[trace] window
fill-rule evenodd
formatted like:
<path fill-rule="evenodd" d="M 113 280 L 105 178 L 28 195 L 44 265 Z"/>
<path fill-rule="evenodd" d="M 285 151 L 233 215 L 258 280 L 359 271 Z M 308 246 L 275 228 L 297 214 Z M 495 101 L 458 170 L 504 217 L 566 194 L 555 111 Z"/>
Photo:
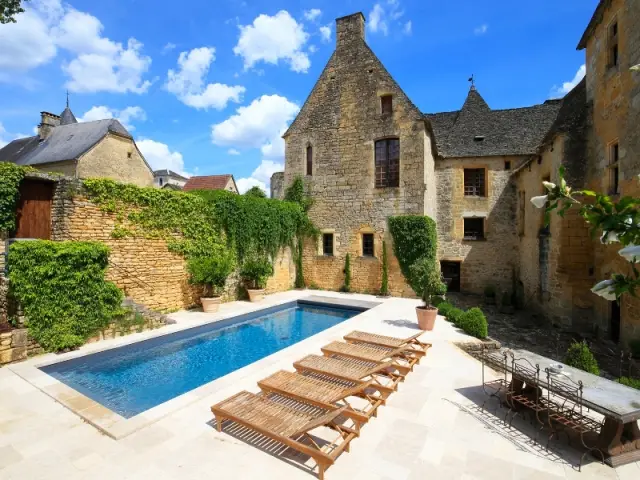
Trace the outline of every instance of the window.
<path fill-rule="evenodd" d="M 608 40 L 608 67 L 617 67 L 619 62 L 619 54 L 618 31 L 618 24 L 616 19 L 609 25 Z"/>
<path fill-rule="evenodd" d="M 381 97 L 381 111 L 382 115 L 390 115 L 392 114 L 393 106 L 393 100 L 392 95 L 384 95 L 382 96 Z"/>
<path fill-rule="evenodd" d="M 609 193 L 612 194 L 619 194 L 619 146 L 617 142 L 609 146 Z"/>
<path fill-rule="evenodd" d="M 374 235 L 371 233 L 362 234 L 362 256 L 374 256 Z"/>
<path fill-rule="evenodd" d="M 162 186 L 163 184 L 163 180 L 160 176 L 159 181 L 159 186 Z"/>
<path fill-rule="evenodd" d="M 334 242 L 334 234 L 332 233 L 323 233 L 322 237 L 323 249 L 323 255 L 328 256 L 333 256 L 334 254 L 334 248 L 333 250 Z"/>
<path fill-rule="evenodd" d="M 399 154 L 400 152 L 399 139 L 386 139 L 375 142 L 375 188 L 395 187 L 399 187 Z"/>
<path fill-rule="evenodd" d="M 485 169 L 481 168 L 477 169 L 464 169 L 464 196 L 485 196 Z"/>
<path fill-rule="evenodd" d="M 484 218 L 464 218 L 464 240 L 480 240 L 484 239 Z"/>
<path fill-rule="evenodd" d="M 306 153 L 306 175 L 310 176 L 312 175 L 313 159 L 313 155 L 312 148 L 311 146 L 307 146 Z"/>
<path fill-rule="evenodd" d="M 510 170 L 511 168 L 511 162 L 509 161 L 505 161 L 504 166 L 505 170 Z"/>

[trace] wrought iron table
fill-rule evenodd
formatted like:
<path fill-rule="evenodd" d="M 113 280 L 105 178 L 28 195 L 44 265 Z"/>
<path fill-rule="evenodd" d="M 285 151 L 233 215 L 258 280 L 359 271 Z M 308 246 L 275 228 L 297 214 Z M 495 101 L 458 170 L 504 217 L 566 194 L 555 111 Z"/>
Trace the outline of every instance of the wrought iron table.
<path fill-rule="evenodd" d="M 637 424 L 640 417 L 640 391 L 615 382 L 560 363 L 563 367 L 564 374 L 576 382 L 582 382 L 583 386 L 582 402 L 585 407 L 603 415 L 605 419 L 598 441 L 598 447 L 606 456 L 605 462 L 614 467 L 628 463 L 640 461 L 640 429 Z M 559 363 L 553 360 L 525 350 L 513 350 L 516 358 L 526 359 L 534 365 L 538 364 L 542 370 Z M 541 374 L 537 387 L 545 389 L 549 388 L 547 377 Z M 507 369 L 511 374 L 512 366 L 508 361 Z M 515 388 L 523 388 L 522 384 Z M 527 387 L 536 387 L 532 384 Z"/>

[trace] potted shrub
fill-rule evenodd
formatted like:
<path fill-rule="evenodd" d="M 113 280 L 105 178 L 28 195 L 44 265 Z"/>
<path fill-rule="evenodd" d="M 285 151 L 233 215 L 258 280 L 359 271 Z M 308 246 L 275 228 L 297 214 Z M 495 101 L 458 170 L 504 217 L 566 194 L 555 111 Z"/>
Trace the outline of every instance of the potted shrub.
<path fill-rule="evenodd" d="M 203 296 L 200 298 L 202 306 L 204 312 L 211 313 L 218 311 L 220 301 L 220 297 L 223 291 L 227 278 L 233 270 L 234 266 L 233 255 L 227 252 L 220 252 L 216 255 L 191 257 L 189 260 L 187 266 L 190 277 L 190 282 L 196 284 L 204 285 Z"/>
<path fill-rule="evenodd" d="M 268 279 L 273 273 L 273 266 L 270 260 L 265 257 L 252 257 L 244 261 L 240 274 L 243 279 L 246 288 L 251 302 L 260 301 L 264 296 L 264 291 Z"/>
<path fill-rule="evenodd" d="M 441 274 L 434 261 L 425 258 L 418 261 L 411 267 L 412 285 L 416 287 L 420 292 L 424 304 L 416 308 L 419 327 L 423 330 L 432 330 L 437 316 L 438 310 L 432 303 L 434 297 L 446 294 L 446 285 L 443 283 Z"/>
<path fill-rule="evenodd" d="M 484 292 L 484 300 L 485 304 L 490 305 L 495 305 L 496 303 L 496 291 L 494 286 L 493 285 L 489 285 L 485 287 Z"/>
<path fill-rule="evenodd" d="M 512 300 L 512 295 L 507 292 L 504 292 L 502 296 L 500 308 L 501 313 L 512 314 L 516 311 L 515 310 Z"/>

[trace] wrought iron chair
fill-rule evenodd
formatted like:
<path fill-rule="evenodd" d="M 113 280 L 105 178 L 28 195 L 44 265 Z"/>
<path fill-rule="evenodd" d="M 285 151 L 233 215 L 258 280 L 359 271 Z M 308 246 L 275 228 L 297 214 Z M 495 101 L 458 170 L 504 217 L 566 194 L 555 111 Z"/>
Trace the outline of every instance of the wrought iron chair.
<path fill-rule="evenodd" d="M 534 365 L 528 360 L 524 358 L 516 359 L 512 353 L 512 384 L 515 384 L 514 379 L 531 388 L 517 392 L 512 390 L 509 396 L 510 412 L 513 412 L 508 426 L 511 427 L 514 419 L 519 413 L 524 412 L 531 413 L 533 416 L 531 422 L 533 426 L 533 417 L 539 426 L 536 431 L 534 442 L 538 443 L 538 437 L 539 433 L 545 426 L 545 422 L 541 417 L 547 410 L 543 395 L 539 386 L 540 374 L 540 368 L 538 364 Z"/>
<path fill-rule="evenodd" d="M 585 414 L 586 407 L 583 406 L 583 385 L 581 381 L 576 382 L 564 375 L 554 374 L 546 367 L 548 397 L 547 414 L 548 423 L 551 429 L 547 444 L 547 448 L 552 437 L 559 432 L 558 428 L 567 430 L 567 436 L 571 432 L 579 437 L 582 445 L 586 450 L 581 457 L 579 467 L 580 472 L 586 455 L 596 451 L 604 465 L 604 454 L 597 446 L 588 444 L 585 436 L 590 435 L 598 436 L 602 428 L 603 421 L 599 421 Z"/>
<path fill-rule="evenodd" d="M 501 403 L 501 396 L 507 393 L 509 383 L 507 377 L 508 373 L 507 364 L 507 352 L 490 351 L 485 347 L 481 353 L 482 369 L 482 386 L 487 398 L 483 403 L 481 409 L 485 410 L 486 403 L 493 398 L 498 398 L 498 409 Z M 503 373 L 502 377 L 497 379 L 487 380 L 485 373 L 485 368 L 490 368 L 495 371 Z"/>

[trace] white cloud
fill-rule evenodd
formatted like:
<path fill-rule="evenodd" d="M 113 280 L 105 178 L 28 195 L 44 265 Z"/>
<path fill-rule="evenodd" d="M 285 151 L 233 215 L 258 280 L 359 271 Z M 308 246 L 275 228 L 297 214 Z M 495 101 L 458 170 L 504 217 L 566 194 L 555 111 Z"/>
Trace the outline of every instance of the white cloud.
<path fill-rule="evenodd" d="M 579 68 L 574 77 L 571 81 L 565 82 L 560 86 L 554 85 L 552 88 L 550 95 L 553 98 L 557 98 L 562 97 L 569 92 L 585 77 L 586 71 L 586 65 L 584 64 L 579 67 Z"/>
<path fill-rule="evenodd" d="M 319 30 L 321 37 L 322 41 L 326 43 L 330 42 L 331 40 L 332 29 L 331 28 L 331 24 L 328 24 L 328 25 L 320 27 Z"/>
<path fill-rule="evenodd" d="M 189 176 L 184 167 L 184 162 L 182 154 L 176 151 L 172 151 L 166 144 L 149 139 L 141 138 L 136 141 L 137 146 L 153 170 L 164 169 L 168 169 L 185 176 Z"/>
<path fill-rule="evenodd" d="M 165 87 L 170 92 L 176 95 L 185 105 L 200 109 L 214 108 L 219 110 L 225 108 L 229 101 L 239 103 L 246 88 L 239 86 L 230 86 L 218 83 L 204 85 L 206 77 L 209 71 L 211 64 L 215 59 L 215 47 L 200 47 L 187 52 L 181 52 L 178 59 L 178 71 L 169 70 Z"/>
<path fill-rule="evenodd" d="M 272 158 L 282 157 L 284 150 L 284 142 L 280 137 L 299 110 L 299 106 L 284 97 L 277 95 L 264 95 L 252 101 L 250 105 L 239 107 L 235 114 L 222 122 L 212 126 L 212 142 L 217 145 L 241 148 L 261 148 L 263 155 Z"/>
<path fill-rule="evenodd" d="M 237 44 L 233 50 L 236 55 L 243 57 L 245 71 L 261 61 L 276 65 L 281 59 L 289 63 L 291 70 L 306 73 L 311 64 L 308 55 L 303 49 L 309 37 L 302 24 L 298 23 L 287 11 L 281 10 L 273 16 L 262 14 L 255 18 L 252 24 L 244 26 L 240 25 L 240 36 Z"/>
<path fill-rule="evenodd" d="M 8 144 L 9 142 L 17 139 L 24 138 L 30 136 L 22 133 L 11 134 L 6 130 L 0 121 L 0 148 L 2 148 Z M 35 130 L 35 134 L 37 134 L 37 127 Z"/>
<path fill-rule="evenodd" d="M 375 4 L 369 15 L 369 20 L 367 24 L 367 29 L 373 33 L 380 33 L 387 36 L 392 26 L 401 29 L 404 34 L 411 34 L 412 25 L 410 21 L 404 22 L 400 22 L 401 17 L 405 14 L 404 10 L 400 8 L 400 4 L 399 0 L 386 0 L 386 2 L 381 1 Z"/>
<path fill-rule="evenodd" d="M 488 30 L 488 24 L 482 24 L 474 29 L 474 34 L 477 35 L 484 35 Z"/>
<path fill-rule="evenodd" d="M 374 33 L 380 32 L 387 36 L 388 32 L 388 28 L 385 17 L 385 13 L 384 9 L 378 2 L 373 8 L 369 15 L 369 22 L 366 24 L 369 30 Z"/>
<path fill-rule="evenodd" d="M 135 120 L 142 121 L 146 120 L 146 113 L 140 106 L 130 106 L 123 109 L 122 110 L 112 109 L 106 106 L 94 106 L 78 119 L 79 122 L 86 122 L 105 119 L 114 118 L 118 120 L 127 130 L 131 131 L 135 129 L 131 122 Z"/>
<path fill-rule="evenodd" d="M 162 53 L 163 55 L 168 53 L 174 50 L 177 46 L 177 45 L 171 42 L 167 42 L 169 43 L 165 44 L 162 50 Z"/>
<path fill-rule="evenodd" d="M 314 8 L 309 10 L 304 11 L 304 18 L 310 21 L 313 21 L 319 17 L 322 13 L 321 9 Z"/>
<path fill-rule="evenodd" d="M 308 49 L 310 53 L 314 53 L 318 50 L 316 46 L 314 45 L 310 45 Z"/>
<path fill-rule="evenodd" d="M 63 70 L 70 78 L 66 85 L 70 90 L 78 92 L 95 92 L 99 91 L 144 93 L 152 83 L 142 78 L 151 65 L 151 58 L 142 54 L 142 44 L 133 38 L 129 39 L 126 46 L 102 36 L 103 24 L 95 17 L 62 4 L 60 0 L 35 0 L 26 5 L 25 12 L 17 16 L 17 23 L 4 25 L 0 29 L 0 70 L 19 72 L 23 72 L 47 63 L 57 55 L 58 49 L 63 49 L 77 56 L 63 66 Z"/>
<path fill-rule="evenodd" d="M 228 156 L 229 155 L 231 155 L 235 156 L 240 155 L 240 152 L 236 149 L 232 148 L 227 151 Z"/>
<path fill-rule="evenodd" d="M 8 144 L 9 142 L 7 138 L 7 132 L 2 123 L 0 123 L 0 148 L 1 148 Z"/>
<path fill-rule="evenodd" d="M 236 183 L 241 194 L 253 187 L 257 186 L 268 194 L 270 189 L 270 180 L 273 173 L 285 170 L 284 169 L 284 163 L 275 162 L 271 160 L 263 159 L 258 167 L 253 172 L 250 177 L 238 179 Z"/>

